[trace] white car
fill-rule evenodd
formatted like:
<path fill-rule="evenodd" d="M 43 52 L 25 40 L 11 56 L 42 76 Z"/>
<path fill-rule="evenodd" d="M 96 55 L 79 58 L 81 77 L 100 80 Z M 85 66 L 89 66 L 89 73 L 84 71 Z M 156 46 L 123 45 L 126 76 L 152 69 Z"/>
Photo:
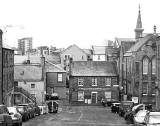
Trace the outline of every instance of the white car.
<path fill-rule="evenodd" d="M 22 115 L 18 112 L 16 107 L 7 107 L 12 119 L 14 125 L 17 124 L 15 125 L 22 126 Z"/>
<path fill-rule="evenodd" d="M 142 124 L 144 125 L 142 126 L 160 126 L 160 112 L 150 112 L 146 114 L 144 121 Z"/>
<path fill-rule="evenodd" d="M 133 121 L 134 122 L 134 126 L 142 126 L 144 121 L 144 119 L 146 115 L 148 112 L 147 110 L 141 110 L 136 114 L 135 115 Z"/>

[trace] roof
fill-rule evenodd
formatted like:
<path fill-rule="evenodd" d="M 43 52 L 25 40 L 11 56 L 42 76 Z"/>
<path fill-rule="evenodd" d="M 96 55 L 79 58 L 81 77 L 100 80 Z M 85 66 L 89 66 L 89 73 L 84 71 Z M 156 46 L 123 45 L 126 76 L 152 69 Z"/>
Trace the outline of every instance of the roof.
<path fill-rule="evenodd" d="M 28 64 L 26 65 L 15 65 L 14 68 L 14 78 L 15 80 L 24 81 L 40 81 L 42 78 L 42 67 L 39 65 L 34 65 Z"/>
<path fill-rule="evenodd" d="M 143 38 L 142 38 L 134 45 L 123 55 L 125 56 L 131 56 L 132 54 L 132 52 L 137 52 L 149 39 L 154 36 L 153 34 L 149 34 L 147 35 Z"/>
<path fill-rule="evenodd" d="M 92 50 L 90 49 L 83 49 L 86 54 L 91 55 L 92 55 Z"/>
<path fill-rule="evenodd" d="M 117 71 L 116 66 L 113 62 L 101 61 L 74 61 L 71 65 L 71 75 L 74 76 L 117 76 Z"/>
<path fill-rule="evenodd" d="M 54 64 L 50 62 L 46 61 L 45 65 L 46 71 L 47 72 L 66 72 L 63 68 L 61 64 Z"/>
<path fill-rule="evenodd" d="M 92 46 L 93 52 L 93 54 L 104 54 L 105 56 L 106 50 L 106 46 Z"/>
<path fill-rule="evenodd" d="M 47 55 L 49 56 L 44 56 L 46 61 L 48 61 L 52 63 L 56 64 L 60 63 L 60 56 L 56 55 Z M 22 63 L 27 60 L 28 60 L 28 55 L 15 55 L 14 58 L 14 63 L 17 64 Z M 41 56 L 40 55 L 36 56 L 38 55 L 31 55 L 29 58 L 31 63 L 41 63 Z"/>
<path fill-rule="evenodd" d="M 128 42 L 126 43 L 131 42 L 136 42 L 135 38 L 115 38 L 115 39 L 120 47 L 122 42 Z"/>
<path fill-rule="evenodd" d="M 72 44 L 74 45 L 71 45 L 60 53 L 62 54 L 66 52 L 66 51 L 73 47 L 75 47 L 84 53 L 87 54 L 84 50 L 77 46 L 78 45 Z"/>

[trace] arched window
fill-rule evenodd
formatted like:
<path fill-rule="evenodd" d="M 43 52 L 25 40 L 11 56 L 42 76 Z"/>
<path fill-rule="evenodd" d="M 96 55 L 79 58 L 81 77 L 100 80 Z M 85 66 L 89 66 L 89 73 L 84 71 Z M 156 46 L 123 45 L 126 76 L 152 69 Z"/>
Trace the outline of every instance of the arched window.
<path fill-rule="evenodd" d="M 152 58 L 152 74 L 156 74 L 156 58 L 154 58 L 156 57 Z"/>
<path fill-rule="evenodd" d="M 149 63 L 149 59 L 145 57 L 143 60 L 143 74 L 148 74 L 148 69 Z"/>

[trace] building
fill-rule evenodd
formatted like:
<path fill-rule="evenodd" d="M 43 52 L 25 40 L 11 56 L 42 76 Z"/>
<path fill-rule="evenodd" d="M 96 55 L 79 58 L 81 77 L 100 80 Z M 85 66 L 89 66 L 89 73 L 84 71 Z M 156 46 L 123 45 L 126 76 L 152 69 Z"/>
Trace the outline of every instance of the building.
<path fill-rule="evenodd" d="M 49 47 L 45 46 L 39 46 L 41 47 L 37 47 L 37 49 L 38 55 L 45 56 L 45 55 L 49 55 L 50 53 Z"/>
<path fill-rule="evenodd" d="M 58 94 L 58 95 L 60 99 L 65 99 L 66 97 L 66 72 L 60 64 L 56 64 L 56 65 L 50 62 L 46 62 L 45 64 L 46 74 L 46 94 L 49 95 L 53 95 L 54 93 Z"/>
<path fill-rule="evenodd" d="M 67 66 L 69 65 L 69 61 L 71 57 L 73 61 L 87 61 L 91 59 L 91 57 L 89 56 L 91 56 L 89 52 L 89 55 L 85 49 L 85 51 L 77 46 L 77 45 L 74 44 L 70 46 L 63 51 L 62 51 L 60 55 L 61 59 L 61 63 L 64 67 L 64 69 L 68 71 L 67 69 L 69 69 Z"/>
<path fill-rule="evenodd" d="M 156 34 L 149 34 L 143 38 L 139 39 L 139 41 L 124 54 L 124 65 L 125 67 L 123 69 L 123 79 L 126 80 L 125 86 L 126 94 L 129 95 L 129 94 L 134 97 L 136 97 L 139 99 L 139 103 L 151 104 L 155 106 L 156 102 L 156 80 L 157 76 L 156 65 L 156 57 L 157 49 L 156 45 L 157 41 L 160 41 L 160 39 L 158 35 Z"/>
<path fill-rule="evenodd" d="M 18 40 L 18 48 L 21 52 L 22 50 L 22 55 L 26 55 L 28 52 L 29 51 L 32 49 L 32 37 L 26 37 L 28 38 L 23 38 Z"/>
<path fill-rule="evenodd" d="M 106 46 L 92 46 L 93 57 L 93 61 L 107 61 L 106 50 Z"/>
<path fill-rule="evenodd" d="M 44 101 L 44 96 L 45 86 L 43 72 L 43 68 L 41 64 L 15 64 L 14 71 L 15 71 L 14 74 L 15 88 L 21 88 L 18 90 L 23 90 L 16 93 L 14 93 L 14 97 L 15 101 L 14 104 L 26 103 L 31 102 L 35 102 L 39 105 L 43 103 Z M 28 95 L 23 95 L 24 93 L 24 92 Z M 36 101 L 34 101 L 34 96 L 36 99 Z"/>
<path fill-rule="evenodd" d="M 2 42 L 2 35 L 3 33 L 0 29 L 0 88 L 1 86 L 0 91 L 0 104 L 4 104 L 8 106 L 9 105 L 11 101 L 10 100 L 12 96 L 8 94 L 10 93 L 9 92 L 12 88 L 14 84 L 14 50 L 13 50 L 8 46 Z"/>
<path fill-rule="evenodd" d="M 86 105 L 99 105 L 102 98 L 106 98 L 109 101 L 113 99 L 114 99 L 118 100 L 119 98 L 118 81 L 117 68 L 114 62 L 110 62 L 102 61 L 101 62 L 97 61 L 73 61 L 71 65 L 69 81 L 70 81 L 69 94 L 69 100 L 71 104 Z"/>

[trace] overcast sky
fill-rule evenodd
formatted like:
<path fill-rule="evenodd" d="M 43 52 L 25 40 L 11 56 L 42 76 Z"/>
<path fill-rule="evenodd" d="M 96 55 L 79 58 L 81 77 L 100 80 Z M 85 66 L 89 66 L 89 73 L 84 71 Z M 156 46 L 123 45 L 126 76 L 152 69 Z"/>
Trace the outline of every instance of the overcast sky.
<path fill-rule="evenodd" d="M 114 40 L 115 37 L 127 38 L 129 37 L 134 38 L 134 28 L 135 30 L 138 14 L 138 7 L 140 3 L 141 9 L 141 15 L 143 28 L 145 33 L 153 32 L 153 25 L 157 25 L 157 32 L 160 32 L 160 0 L 0 0 L 0 26 L 5 32 L 4 27 L 8 25 L 12 25 L 12 27 L 6 27 L 7 32 L 3 33 L 6 35 L 6 43 L 11 46 L 17 46 L 17 38 L 26 37 L 33 37 L 33 47 L 42 46 L 55 46 L 59 48 L 61 47 L 65 48 L 72 44 L 75 44 L 82 48 L 89 48 L 93 45 L 102 45 L 105 40 Z"/>

